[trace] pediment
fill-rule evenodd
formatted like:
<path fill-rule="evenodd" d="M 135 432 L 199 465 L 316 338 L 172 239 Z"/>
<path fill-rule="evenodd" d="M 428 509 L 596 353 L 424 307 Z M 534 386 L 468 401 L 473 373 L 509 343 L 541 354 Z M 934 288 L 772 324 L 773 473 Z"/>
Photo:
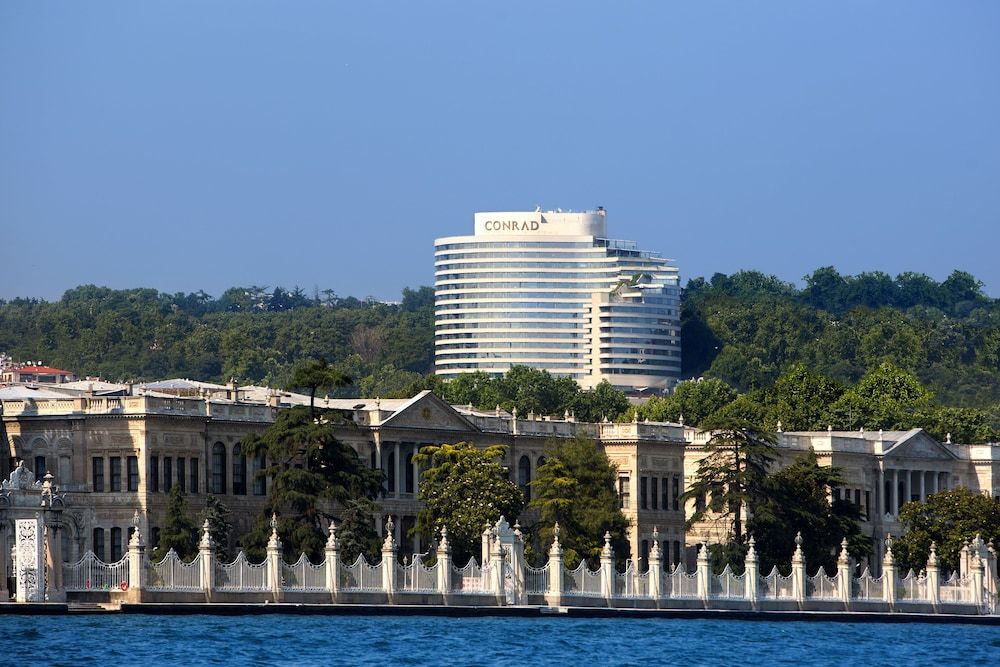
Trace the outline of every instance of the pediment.
<path fill-rule="evenodd" d="M 401 407 L 390 417 L 381 423 L 381 427 L 442 430 L 467 432 L 480 430 L 453 408 L 430 391 L 423 391 Z"/>
<path fill-rule="evenodd" d="M 951 461 L 957 459 L 954 454 L 920 428 L 909 432 L 886 451 L 884 456 L 899 459 L 922 460 L 936 460 Z"/>

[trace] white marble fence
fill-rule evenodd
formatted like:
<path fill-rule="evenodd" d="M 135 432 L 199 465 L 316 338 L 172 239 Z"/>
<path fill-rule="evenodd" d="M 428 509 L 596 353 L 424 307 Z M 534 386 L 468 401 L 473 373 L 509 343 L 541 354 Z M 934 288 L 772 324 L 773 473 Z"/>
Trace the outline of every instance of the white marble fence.
<path fill-rule="evenodd" d="M 866 569 L 857 577 L 844 542 L 833 574 L 820 569 L 808 576 L 800 536 L 797 540 L 789 574 L 783 574 L 776 568 L 762 575 L 752 538 L 743 573 L 727 568 L 720 574 L 712 573 L 706 548 L 700 549 L 695 570 L 688 573 L 681 565 L 671 571 L 664 569 L 656 538 L 644 570 L 631 561 L 619 572 L 607 533 L 598 569 L 590 570 L 584 562 L 572 570 L 565 566 L 557 527 L 547 563 L 537 568 L 525 563 L 521 531 L 502 519 L 483 533 L 482 565 L 474 559 L 460 566 L 452 562 L 446 529 L 442 533 L 432 566 L 425 563 L 430 554 L 409 556 L 399 563 L 390 519 L 380 561 L 372 564 L 361 555 L 352 563 L 343 562 L 336 527 L 332 524 L 323 562 L 314 564 L 303 554 L 293 565 L 283 561 L 280 541 L 273 527 L 265 561 L 253 564 L 241 552 L 232 563 L 217 562 L 206 523 L 197 557 L 185 563 L 171 550 L 158 564 L 147 561 L 139 531 L 134 531 L 127 555 L 116 563 L 104 563 L 89 551 L 78 563 L 64 565 L 63 578 L 67 592 L 131 591 L 130 599 L 166 601 L 195 593 L 210 601 L 228 593 L 249 601 L 276 601 L 322 593 L 322 601 L 380 604 L 444 604 L 707 608 L 996 614 L 995 555 L 977 538 L 962 550 L 964 572 L 941 577 L 934 544 L 923 572 L 898 572 L 889 538 L 880 576 L 875 577 Z"/>

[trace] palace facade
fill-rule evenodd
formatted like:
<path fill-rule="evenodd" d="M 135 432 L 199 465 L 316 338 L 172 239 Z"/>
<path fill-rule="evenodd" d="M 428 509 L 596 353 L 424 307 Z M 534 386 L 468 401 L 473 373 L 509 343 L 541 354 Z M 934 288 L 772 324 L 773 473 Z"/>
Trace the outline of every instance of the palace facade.
<path fill-rule="evenodd" d="M 256 387 L 225 387 L 180 381 L 154 390 L 137 387 L 101 396 L 86 391 L 74 396 L 23 387 L 0 388 L 3 434 L 10 456 L 0 459 L 2 478 L 7 479 L 20 461 L 41 482 L 49 472 L 65 504 L 59 518 L 63 561 L 74 561 L 90 549 L 104 561 L 116 561 L 124 554 L 136 511 L 142 533 L 155 545 L 166 515 L 167 493 L 175 483 L 186 493 L 191 512 L 200 511 L 209 495 L 217 496 L 232 509 L 236 532 L 245 531 L 262 509 L 269 482 L 255 474 L 264 464 L 244 457 L 238 443 L 246 434 L 264 431 L 282 408 L 309 401 L 307 397 Z M 353 417 L 353 427 L 338 427 L 337 436 L 386 477 L 378 528 L 391 515 L 401 554 L 421 553 L 430 547 L 409 535 L 421 505 L 416 497 L 421 473 L 412 456 L 424 445 L 465 441 L 481 446 L 504 444 L 510 478 L 528 494 L 550 439 L 583 436 L 597 441 L 617 468 L 620 506 L 633 525 L 628 536 L 632 555 L 645 558 L 657 538 L 664 563 L 693 565 L 695 545 L 723 540 L 728 527 L 706 520 L 685 534 L 685 518 L 695 507 L 680 500 L 692 480 L 710 434 L 678 424 L 638 422 L 620 423 L 581 423 L 568 415 L 558 418 L 531 414 L 524 416 L 449 405 L 426 390 L 410 399 L 319 399 L 318 406 L 345 410 Z M 1000 493 L 1000 446 L 939 443 L 921 430 L 901 432 L 818 432 L 777 434 L 781 465 L 813 448 L 822 463 L 842 467 L 847 483 L 835 492 L 860 505 L 864 518 L 863 530 L 873 538 L 878 563 L 884 536 L 902 532 L 897 513 L 904 502 L 922 499 L 935 491 L 962 486 L 998 497 Z M 12 532 L 13 511 L 0 491 L 0 542 Z M 10 550 L 0 543 L 0 560 Z M 166 394 L 167 388 L 187 396 Z"/>

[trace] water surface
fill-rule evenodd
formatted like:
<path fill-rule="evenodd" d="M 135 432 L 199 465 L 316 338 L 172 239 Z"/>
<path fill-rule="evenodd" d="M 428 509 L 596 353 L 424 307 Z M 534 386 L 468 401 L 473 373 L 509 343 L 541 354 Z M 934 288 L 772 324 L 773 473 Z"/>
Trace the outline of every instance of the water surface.
<path fill-rule="evenodd" d="M 11 665 L 87 666 L 134 665 L 440 665 L 516 666 L 553 664 L 634 666 L 669 665 L 820 665 L 991 665 L 1000 664 L 1000 627 L 954 625 L 654 619 L 484 618 L 353 616 L 157 616 L 149 615 L 21 616 L 0 616 L 0 639 Z"/>

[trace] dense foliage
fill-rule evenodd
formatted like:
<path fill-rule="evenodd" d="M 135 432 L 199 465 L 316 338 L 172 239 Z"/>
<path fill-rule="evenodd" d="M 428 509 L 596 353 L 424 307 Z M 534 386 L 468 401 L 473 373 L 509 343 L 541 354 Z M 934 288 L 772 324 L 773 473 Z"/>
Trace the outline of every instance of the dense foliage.
<path fill-rule="evenodd" d="M 1000 540 L 1000 501 L 985 495 L 961 487 L 928 496 L 926 502 L 911 502 L 904 505 L 900 513 L 900 521 L 905 527 L 906 534 L 893 542 L 893 552 L 902 571 L 912 568 L 916 571 L 923 569 L 929 556 L 931 543 L 936 542 L 939 567 L 946 572 L 957 571 L 959 564 L 959 556 L 962 546 L 979 534 L 988 544 Z"/>
<path fill-rule="evenodd" d="M 174 485 L 170 490 L 166 510 L 165 525 L 161 528 L 158 543 L 152 554 L 153 561 L 160 561 L 172 548 L 181 559 L 189 560 L 197 554 L 200 532 L 189 515 L 185 498 L 178 485 Z"/>
<path fill-rule="evenodd" d="M 610 531 L 616 556 L 620 560 L 629 557 L 629 544 L 626 538 L 629 522 L 621 512 L 615 487 L 618 471 L 594 441 L 581 436 L 571 439 L 552 439 L 546 444 L 545 461 L 538 469 L 536 479 L 531 483 L 532 497 L 529 506 L 538 510 L 539 520 L 533 527 L 536 546 L 542 553 L 552 544 L 555 523 L 560 525 L 559 539 L 564 551 L 564 562 L 573 569 L 582 559 L 588 560 L 592 569 L 599 563 L 604 534 Z M 535 558 L 540 561 L 545 559 L 540 554 Z"/>
<path fill-rule="evenodd" d="M 472 556 L 480 560 L 482 531 L 488 525 L 494 525 L 502 515 L 513 524 L 524 508 L 524 497 L 517 485 L 510 481 L 501 462 L 507 450 L 503 445 L 495 445 L 481 449 L 469 443 L 460 442 L 453 445 L 445 444 L 422 447 L 413 460 L 423 467 L 418 495 L 424 506 L 418 513 L 416 528 L 427 544 L 440 536 L 441 527 L 447 528 L 454 562 L 463 566 Z"/>
<path fill-rule="evenodd" d="M 355 558 L 360 551 L 372 557 L 379 546 L 374 532 L 372 514 L 377 508 L 374 501 L 382 485 L 382 471 L 370 469 L 357 455 L 355 451 L 335 438 L 333 432 L 333 423 L 347 424 L 345 418 L 336 411 L 321 411 L 315 419 L 309 407 L 297 406 L 279 412 L 273 424 L 261 435 L 250 434 L 241 441 L 242 451 L 250 462 L 261 456 L 265 464 L 257 474 L 268 477 L 270 485 L 267 501 L 255 525 L 241 540 L 251 558 L 262 558 L 271 532 L 270 523 L 272 515 L 277 515 L 277 529 L 284 546 L 285 556 L 294 560 L 303 552 L 315 561 L 321 560 L 330 521 L 336 520 L 346 559 Z"/>

